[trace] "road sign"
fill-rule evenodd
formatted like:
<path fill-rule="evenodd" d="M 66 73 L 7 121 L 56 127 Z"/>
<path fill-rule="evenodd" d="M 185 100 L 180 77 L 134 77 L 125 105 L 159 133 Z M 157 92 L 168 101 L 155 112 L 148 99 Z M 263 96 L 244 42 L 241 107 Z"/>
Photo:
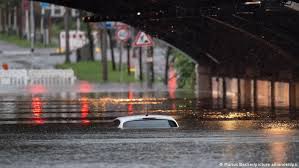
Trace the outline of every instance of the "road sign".
<path fill-rule="evenodd" d="M 114 27 L 115 23 L 113 22 L 100 22 L 96 24 L 96 27 L 99 29 L 110 29 L 108 30 L 114 29 Z"/>
<path fill-rule="evenodd" d="M 130 33 L 128 28 L 119 28 L 116 32 L 116 37 L 119 41 L 126 42 L 130 37 Z"/>
<path fill-rule="evenodd" d="M 44 9 L 49 8 L 50 4 L 49 6 L 49 3 L 41 2 L 40 5 L 40 7 Z"/>
<path fill-rule="evenodd" d="M 113 29 L 114 27 L 114 22 L 105 22 L 105 24 L 104 25 L 106 29 Z"/>
<path fill-rule="evenodd" d="M 136 47 L 149 47 L 154 45 L 154 43 L 151 37 L 152 36 L 150 36 L 143 32 L 139 32 L 133 44 Z"/>

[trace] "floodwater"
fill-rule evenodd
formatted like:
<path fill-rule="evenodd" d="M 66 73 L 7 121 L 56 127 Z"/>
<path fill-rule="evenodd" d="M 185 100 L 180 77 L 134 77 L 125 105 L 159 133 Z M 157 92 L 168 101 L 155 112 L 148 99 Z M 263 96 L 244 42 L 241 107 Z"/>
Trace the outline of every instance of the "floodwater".
<path fill-rule="evenodd" d="M 226 167 L 299 167 L 299 124 L 296 114 L 291 114 L 285 109 L 281 109 L 271 113 L 269 110 L 257 111 L 222 109 L 212 110 L 201 107 L 202 100 L 196 99 L 192 90 L 174 90 L 170 88 L 147 89 L 143 90 L 135 87 L 129 87 L 115 91 L 107 91 L 88 92 L 90 86 L 84 86 L 80 93 L 74 92 L 52 92 L 42 93 L 44 89 L 37 87 L 37 92 L 18 94 L 5 94 L 0 97 L 0 167 L 112 167 L 201 167 L 205 168 Z M 142 114 L 146 113 L 168 115 L 175 117 L 180 125 L 179 129 L 137 130 L 117 130 L 111 123 L 116 117 Z"/>

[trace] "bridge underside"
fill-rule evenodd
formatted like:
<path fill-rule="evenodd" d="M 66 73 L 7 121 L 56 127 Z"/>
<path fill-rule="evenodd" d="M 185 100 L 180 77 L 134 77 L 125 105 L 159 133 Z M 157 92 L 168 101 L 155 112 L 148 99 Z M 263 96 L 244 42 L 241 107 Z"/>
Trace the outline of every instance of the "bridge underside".
<path fill-rule="evenodd" d="M 271 98 L 270 102 L 271 110 L 275 108 L 275 98 L 277 87 L 275 82 L 282 81 L 287 83 L 289 89 L 288 96 L 290 110 L 299 109 L 299 84 L 295 84 L 299 79 L 299 12 L 289 8 L 277 1 L 278 5 L 264 7 L 249 13 L 240 11 L 236 11 L 235 5 L 237 1 L 233 0 L 223 0 L 219 1 L 203 0 L 113 0 L 106 1 L 82 0 L 42 0 L 42 1 L 71 7 L 84 10 L 98 14 L 98 21 L 121 21 L 147 32 L 153 36 L 165 41 L 186 53 L 198 63 L 197 68 L 197 90 L 200 92 L 199 97 L 203 99 L 209 99 L 213 97 L 213 83 L 212 78 L 217 78 L 216 83 L 221 79 L 222 95 L 222 105 L 226 109 L 227 95 L 227 82 L 230 80 L 235 82 L 237 87 L 238 107 L 241 100 L 244 99 L 244 105 L 256 108 L 258 97 L 258 84 L 260 80 L 266 80 L 266 84 L 270 86 Z"/>
<path fill-rule="evenodd" d="M 236 14 L 233 8 L 234 0 L 211 1 L 209 0 L 179 0 L 175 1 L 171 0 L 133 0 L 129 1 L 123 0 L 98 1 L 88 0 L 41 0 L 48 2 L 67 6 L 92 12 L 109 20 L 122 21 L 147 32 L 152 35 L 169 43 L 185 52 L 200 64 L 211 67 L 213 74 L 229 76 L 239 76 L 248 75 L 248 71 L 257 78 L 263 78 L 267 79 L 273 76 L 279 77 L 279 80 L 290 80 L 299 77 L 296 72 L 299 66 L 298 56 L 299 54 L 299 12 L 287 8 L 283 6 L 270 10 L 253 14 Z M 140 16 L 136 15 L 137 12 L 142 12 Z"/>

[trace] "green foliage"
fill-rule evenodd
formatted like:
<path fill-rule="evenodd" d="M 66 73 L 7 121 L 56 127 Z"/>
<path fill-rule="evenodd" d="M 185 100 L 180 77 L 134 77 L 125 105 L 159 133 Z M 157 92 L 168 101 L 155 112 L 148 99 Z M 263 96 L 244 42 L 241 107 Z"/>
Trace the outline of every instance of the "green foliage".
<path fill-rule="evenodd" d="M 23 1 L 19 0 L 0 0 L 0 7 L 14 7 L 18 5 Z"/>
<path fill-rule="evenodd" d="M 174 62 L 175 68 L 178 74 L 178 87 L 181 88 L 192 88 L 194 87 L 195 73 L 195 65 L 189 57 L 190 56 L 188 56 L 177 50 L 173 50 L 172 56 L 173 55 L 175 61 Z"/>
<path fill-rule="evenodd" d="M 84 80 L 92 82 L 103 82 L 102 79 L 102 74 L 103 76 L 102 70 L 102 66 L 101 62 L 97 61 L 87 61 L 85 62 L 73 63 L 69 64 L 65 64 L 57 65 L 56 68 L 63 69 L 68 69 L 70 68 L 74 70 L 75 74 L 78 78 L 80 80 Z M 113 71 L 112 68 L 111 62 L 109 62 L 109 71 L 108 69 L 109 82 L 120 82 L 121 74 L 123 75 L 122 82 L 128 83 L 132 82 L 136 82 L 134 75 L 128 76 L 127 72 L 126 65 L 121 66 L 123 67 L 123 68 L 122 72 L 117 71 Z"/>
<path fill-rule="evenodd" d="M 20 47 L 29 48 L 31 47 L 31 42 L 25 39 L 22 39 L 16 35 L 10 35 L 2 33 L 0 33 L 0 40 L 5 41 L 9 43 L 14 44 Z M 50 48 L 54 48 L 58 46 L 54 44 L 47 45 L 49 46 L 43 46 L 45 45 L 39 42 L 36 42 L 35 45 L 36 48 L 46 48 L 44 47 Z"/>

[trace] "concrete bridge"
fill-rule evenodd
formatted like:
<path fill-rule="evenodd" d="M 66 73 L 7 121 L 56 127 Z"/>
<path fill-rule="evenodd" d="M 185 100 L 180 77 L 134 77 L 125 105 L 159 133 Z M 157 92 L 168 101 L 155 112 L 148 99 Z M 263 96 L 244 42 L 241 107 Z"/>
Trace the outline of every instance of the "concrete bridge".
<path fill-rule="evenodd" d="M 299 107 L 299 28 L 299 12 L 289 7 L 287 1 L 271 0 L 262 0 L 258 6 L 244 6 L 246 1 L 232 0 L 113 0 L 106 1 L 101 0 L 42 0 L 42 1 L 84 10 L 95 13 L 95 16 L 91 17 L 89 21 L 121 21 L 143 30 L 155 37 L 165 41 L 184 52 L 197 62 L 197 85 L 198 97 L 204 101 L 203 106 L 211 106 L 216 98 L 221 101 L 222 108 L 229 108 L 228 102 L 233 100 L 231 94 L 235 96 L 237 109 L 250 109 L 257 110 L 262 106 L 269 107 L 274 111 L 278 106 L 276 102 L 282 96 L 277 93 L 287 91 L 287 95 L 283 98 L 290 111 L 296 111 Z M 260 94 L 267 91 L 264 95 L 268 101 L 263 105 L 258 105 Z M 232 92 L 233 85 L 236 90 Z"/>

